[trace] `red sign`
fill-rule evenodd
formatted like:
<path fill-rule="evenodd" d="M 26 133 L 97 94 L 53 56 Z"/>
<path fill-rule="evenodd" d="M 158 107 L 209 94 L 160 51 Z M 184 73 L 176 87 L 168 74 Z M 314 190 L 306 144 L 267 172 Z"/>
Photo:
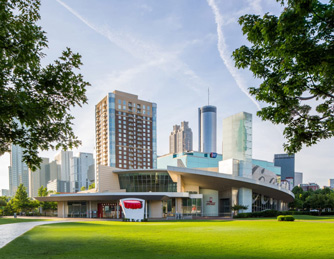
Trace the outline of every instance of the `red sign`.
<path fill-rule="evenodd" d="M 210 196 L 209 201 L 206 202 L 206 205 L 215 205 L 215 202 L 213 202 L 213 198 L 211 197 Z"/>
<path fill-rule="evenodd" d="M 126 209 L 141 209 L 142 207 L 142 203 L 140 201 L 132 200 L 127 200 L 123 202 Z"/>

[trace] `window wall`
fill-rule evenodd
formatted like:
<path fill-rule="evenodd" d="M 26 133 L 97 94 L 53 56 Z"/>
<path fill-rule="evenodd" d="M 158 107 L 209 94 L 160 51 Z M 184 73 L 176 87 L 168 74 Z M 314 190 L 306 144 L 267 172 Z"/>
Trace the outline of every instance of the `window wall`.
<path fill-rule="evenodd" d="M 143 172 L 139 173 L 135 173 L 119 174 L 120 189 L 126 189 L 127 192 L 177 192 L 177 183 L 174 183 L 168 173 L 160 172 Z"/>
<path fill-rule="evenodd" d="M 202 216 L 202 199 L 198 198 L 184 198 L 183 200 L 182 198 L 182 203 L 183 215 Z"/>

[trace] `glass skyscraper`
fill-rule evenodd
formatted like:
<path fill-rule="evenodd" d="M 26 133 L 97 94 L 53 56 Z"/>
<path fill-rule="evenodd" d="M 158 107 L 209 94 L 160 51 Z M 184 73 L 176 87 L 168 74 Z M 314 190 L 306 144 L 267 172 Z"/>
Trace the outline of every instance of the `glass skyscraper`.
<path fill-rule="evenodd" d="M 199 132 L 199 142 L 198 146 L 199 152 L 209 153 L 214 152 L 216 152 L 216 140 L 217 132 L 216 134 L 217 122 L 217 109 L 215 106 L 207 105 L 209 106 L 204 106 L 198 109 Z"/>
<path fill-rule="evenodd" d="M 252 114 L 242 112 L 231 116 L 223 120 L 223 160 L 234 159 L 239 160 L 239 176 L 250 177 L 252 176 Z"/>
<path fill-rule="evenodd" d="M 277 166 L 281 167 L 281 180 L 286 180 L 287 176 L 289 178 L 295 178 L 295 157 L 294 155 L 282 154 L 275 154 L 274 157 L 274 165 Z"/>

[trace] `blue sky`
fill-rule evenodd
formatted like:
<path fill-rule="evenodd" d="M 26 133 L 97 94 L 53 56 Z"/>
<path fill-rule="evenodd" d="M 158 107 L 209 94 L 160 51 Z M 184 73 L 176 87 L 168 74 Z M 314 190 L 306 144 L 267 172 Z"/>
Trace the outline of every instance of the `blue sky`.
<path fill-rule="evenodd" d="M 194 147 L 196 151 L 198 134 L 197 108 L 207 104 L 207 92 L 210 87 L 210 104 L 217 106 L 218 112 L 218 152 L 222 150 L 222 122 L 223 118 L 242 111 L 253 113 L 253 158 L 272 161 L 274 153 L 283 153 L 283 127 L 261 121 L 254 113 L 265 104 L 256 102 L 247 92 L 247 88 L 259 84 L 248 70 L 237 70 L 231 58 L 232 51 L 244 44 L 248 44 L 237 21 L 239 16 L 247 13 L 262 14 L 267 12 L 278 14 L 282 8 L 275 0 L 211 0 L 207 1 L 191 0 L 146 1 L 74 0 L 42 0 L 40 24 L 47 33 L 49 48 L 45 50 L 47 57 L 43 62 L 50 63 L 60 55 L 61 51 L 68 47 L 82 55 L 83 66 L 81 72 L 92 85 L 87 92 L 89 103 L 81 108 L 75 108 L 71 111 L 76 118 L 74 129 L 84 145 L 74 152 L 94 152 L 94 113 L 95 105 L 106 93 L 119 90 L 139 95 L 140 99 L 152 101 L 158 103 L 158 156 L 168 152 L 168 137 L 173 125 L 185 120 L 189 122 L 194 134 Z M 334 178 L 334 163 L 333 140 L 324 141 L 313 147 L 304 149 L 296 155 L 296 171 L 304 172 L 304 182 L 317 182 L 321 185 L 327 185 L 328 178 Z M 9 154 L 0 158 L 0 188 L 8 188 L 8 176 Z M 42 155 L 53 159 L 56 152 L 42 152 Z"/>

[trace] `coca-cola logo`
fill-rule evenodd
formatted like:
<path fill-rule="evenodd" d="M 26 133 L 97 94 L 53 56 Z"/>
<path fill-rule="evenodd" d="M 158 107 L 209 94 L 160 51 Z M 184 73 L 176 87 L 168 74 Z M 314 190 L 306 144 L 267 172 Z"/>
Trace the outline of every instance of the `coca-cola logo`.
<path fill-rule="evenodd" d="M 206 205 L 212 206 L 215 205 L 216 202 L 213 202 L 213 197 L 210 197 L 209 200 L 210 201 L 206 201 Z"/>

